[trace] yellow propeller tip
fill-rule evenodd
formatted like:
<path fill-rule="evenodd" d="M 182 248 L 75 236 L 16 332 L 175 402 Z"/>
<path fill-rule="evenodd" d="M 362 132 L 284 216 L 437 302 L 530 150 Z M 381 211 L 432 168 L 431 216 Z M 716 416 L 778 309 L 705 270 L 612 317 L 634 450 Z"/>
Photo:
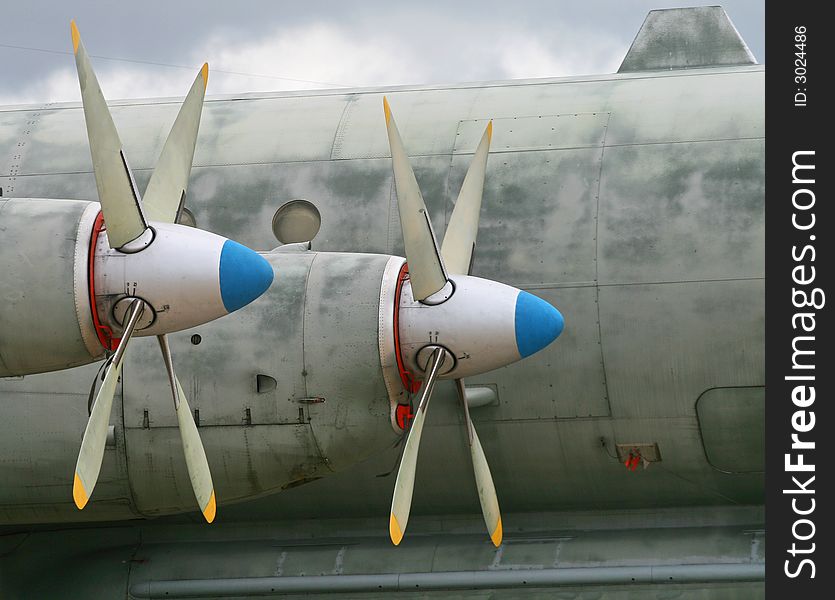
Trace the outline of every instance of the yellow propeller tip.
<path fill-rule="evenodd" d="M 73 498 L 76 505 L 79 510 L 83 509 L 86 505 L 88 503 L 89 497 L 85 490 L 81 480 L 77 472 L 76 472 L 74 477 L 73 492 Z"/>
<path fill-rule="evenodd" d="M 206 90 L 208 82 L 208 63 L 204 63 L 204 64 L 201 70 L 201 75 L 203 80 L 204 86 L 204 91 Z"/>
<path fill-rule="evenodd" d="M 496 528 L 491 535 L 491 540 L 494 546 L 498 548 L 501 544 L 503 535 L 502 522 L 500 517 L 499 519 Z"/>
<path fill-rule="evenodd" d="M 491 141 L 492 137 L 493 124 L 491 119 L 488 123 L 486 130 L 488 140 L 488 144 Z"/>
<path fill-rule="evenodd" d="M 202 511 L 204 517 L 208 523 L 212 523 L 215 518 L 216 514 L 216 499 L 214 489 L 206 506 Z"/>
<path fill-rule="evenodd" d="M 74 54 L 77 54 L 80 41 L 80 35 L 75 22 L 73 18 L 71 21 L 71 32 L 73 47 Z"/>
<path fill-rule="evenodd" d="M 391 540 L 394 545 L 399 545 L 403 537 L 403 533 L 395 516 L 392 512 L 390 518 L 390 536 Z"/>
<path fill-rule="evenodd" d="M 383 100 L 384 108 L 386 123 L 388 124 L 391 119 L 391 110 L 388 102 L 386 97 L 384 95 Z"/>

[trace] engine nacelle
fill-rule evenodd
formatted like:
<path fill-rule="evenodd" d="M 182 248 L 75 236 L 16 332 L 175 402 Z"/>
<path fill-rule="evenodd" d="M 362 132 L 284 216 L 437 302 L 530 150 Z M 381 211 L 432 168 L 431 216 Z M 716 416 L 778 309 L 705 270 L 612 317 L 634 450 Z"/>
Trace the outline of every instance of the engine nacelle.
<path fill-rule="evenodd" d="M 149 245 L 134 253 L 109 248 L 99 203 L 45 199 L 19 199 L 0 202 L 0 226 L 4 232 L 0 242 L 0 376 L 27 375 L 87 364 L 102 357 L 106 349 L 115 350 L 127 309 L 136 297 L 144 301 L 145 307 L 136 329 L 136 336 L 161 335 L 200 325 L 237 310 L 261 295 L 271 285 L 274 273 L 269 263 L 252 250 L 216 234 L 180 225 L 154 222 L 146 232 L 153 235 Z"/>
<path fill-rule="evenodd" d="M 440 304 L 427 304 L 414 300 L 409 280 L 403 281 L 399 299 L 398 327 L 400 356 L 404 367 L 413 374 L 422 374 L 425 370 L 432 351 L 437 345 L 447 349 L 447 358 L 441 368 L 440 377 L 451 379 L 481 374 L 510 364 L 541 350 L 559 336 L 565 326 L 561 313 L 547 302 L 527 292 L 498 282 L 465 275 L 453 275 L 451 279 L 453 286 L 452 294 Z"/>
<path fill-rule="evenodd" d="M 263 254 L 282 279 L 245 310 L 170 337 L 179 375 L 193 410 L 199 413 L 199 428 L 213 476 L 221 516 L 224 505 L 279 491 L 350 467 L 394 444 L 399 431 L 392 426 L 394 409 L 403 389 L 397 374 L 393 329 L 395 288 L 402 259 L 382 255 L 310 252 L 294 246 Z M 136 512 L 147 516 L 192 511 L 194 500 L 184 462 L 168 458 L 180 442 L 156 341 L 139 339 L 127 355 L 124 370 L 124 433 L 127 467 L 124 472 Z M 119 467 L 106 455 L 103 469 Z"/>
<path fill-rule="evenodd" d="M 88 282 L 90 234 L 99 208 L 98 203 L 67 200 L 37 199 L 9 199 L 0 202 L 0 376 L 13 376 L 68 368 L 89 363 L 102 357 L 105 349 L 97 339 L 92 316 Z"/>

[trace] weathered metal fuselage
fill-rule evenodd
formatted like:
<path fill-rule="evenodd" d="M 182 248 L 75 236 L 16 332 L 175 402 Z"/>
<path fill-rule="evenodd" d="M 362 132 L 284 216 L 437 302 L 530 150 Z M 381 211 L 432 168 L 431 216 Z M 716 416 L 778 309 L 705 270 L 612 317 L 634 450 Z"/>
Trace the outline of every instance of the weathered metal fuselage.
<path fill-rule="evenodd" d="M 560 340 L 532 358 L 467 381 L 495 389 L 495 403 L 472 411 L 506 511 L 588 507 L 682 506 L 762 502 L 763 481 L 755 431 L 725 432 L 756 413 L 763 384 L 764 193 L 763 68 L 745 66 L 551 80 L 387 90 L 437 232 L 443 232 L 468 162 L 488 119 L 494 128 L 473 274 L 524 289 L 560 307 L 567 324 Z M 268 253 L 277 275 L 271 290 L 251 306 L 216 322 L 171 336 L 179 376 L 198 411 L 202 438 L 216 479 L 221 519 L 254 510 L 267 514 L 292 505 L 296 515 L 386 514 L 392 481 L 374 476 L 396 460 L 395 433 L 382 349 L 380 292 L 390 255 L 403 255 L 379 90 L 348 92 L 266 94 L 207 100 L 187 203 L 199 226 Z M 0 445 L 0 521 L 7 523 L 118 519 L 190 510 L 193 504 L 162 363 L 152 340 L 139 340 L 128 356 L 113 419 L 115 432 L 91 506 L 80 515 L 72 505 L 71 472 L 87 416 L 87 395 L 97 366 L 0 381 L 3 432 Z M 96 198 L 80 106 L 0 109 L 0 170 L 4 197 Z M 451 384 L 439 384 L 420 461 L 445 467 L 420 470 L 417 500 L 453 513 L 477 508 Z M 142 188 L 178 107 L 176 101 L 115 102 L 112 112 Z M 273 211 L 293 198 L 308 198 L 321 212 L 322 226 L 310 252 L 275 252 L 271 226 Z M 663 463 L 634 476 L 617 459 L 616 444 L 657 444 Z M 316 484 L 236 508 L 223 504 L 263 495 L 347 468 L 377 453 L 381 458 Z M 25 265 L 3 276 L 25 277 Z"/>

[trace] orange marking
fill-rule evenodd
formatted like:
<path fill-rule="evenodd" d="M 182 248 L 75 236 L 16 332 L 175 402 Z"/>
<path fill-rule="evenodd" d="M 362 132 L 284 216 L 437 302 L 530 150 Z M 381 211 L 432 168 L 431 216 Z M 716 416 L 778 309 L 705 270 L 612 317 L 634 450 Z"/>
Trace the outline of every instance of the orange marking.
<path fill-rule="evenodd" d="M 490 537 L 495 547 L 499 547 L 502 542 L 503 533 L 501 517 L 499 517 L 498 522 L 496 528 Z"/>
<path fill-rule="evenodd" d="M 390 537 L 394 545 L 399 545 L 403 537 L 403 533 L 396 519 L 395 515 L 391 512 L 390 519 Z"/>
<path fill-rule="evenodd" d="M 492 138 L 492 130 L 493 128 L 492 123 L 492 119 L 488 124 L 486 130 L 488 141 L 488 143 L 490 143 Z"/>
<path fill-rule="evenodd" d="M 204 93 L 206 89 L 208 82 L 208 63 L 204 63 L 204 64 L 201 70 L 201 74 L 203 79 L 204 87 Z"/>
<path fill-rule="evenodd" d="M 73 497 L 76 505 L 79 510 L 83 509 L 86 505 L 89 499 L 78 473 L 76 472 L 74 477 L 73 492 Z"/>
<path fill-rule="evenodd" d="M 208 523 L 212 523 L 215 518 L 216 514 L 216 502 L 215 493 L 213 489 L 211 496 L 207 505 L 202 511 L 205 519 Z"/>
<path fill-rule="evenodd" d="M 384 108 L 386 123 L 388 125 L 390 121 L 392 116 L 390 107 L 387 101 L 387 98 L 384 96 L 383 100 Z"/>
<path fill-rule="evenodd" d="M 74 20 L 71 20 L 71 34 L 73 46 L 74 54 L 77 54 L 80 41 L 80 35 Z"/>

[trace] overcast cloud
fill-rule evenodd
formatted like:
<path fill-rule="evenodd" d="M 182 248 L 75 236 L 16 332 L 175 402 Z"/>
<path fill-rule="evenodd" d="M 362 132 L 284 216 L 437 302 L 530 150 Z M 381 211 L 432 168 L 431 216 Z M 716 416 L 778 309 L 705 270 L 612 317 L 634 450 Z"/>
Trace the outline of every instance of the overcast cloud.
<path fill-rule="evenodd" d="M 80 93 L 70 50 L 69 20 L 75 18 L 90 55 L 185 66 L 189 69 L 97 58 L 92 59 L 106 96 L 110 99 L 183 95 L 203 61 L 210 62 L 209 94 L 348 86 L 376 86 L 594 74 L 615 71 L 649 10 L 699 3 L 640 0 L 602 0 L 395 2 L 352 2 L 240 0 L 217 2 L 144 0 L 140 2 L 32 0 L 7 4 L 2 10 L 3 34 L 0 38 L 0 104 L 77 101 Z M 764 62 L 764 4 L 762 0 L 735 0 L 722 3 L 759 62 Z"/>

